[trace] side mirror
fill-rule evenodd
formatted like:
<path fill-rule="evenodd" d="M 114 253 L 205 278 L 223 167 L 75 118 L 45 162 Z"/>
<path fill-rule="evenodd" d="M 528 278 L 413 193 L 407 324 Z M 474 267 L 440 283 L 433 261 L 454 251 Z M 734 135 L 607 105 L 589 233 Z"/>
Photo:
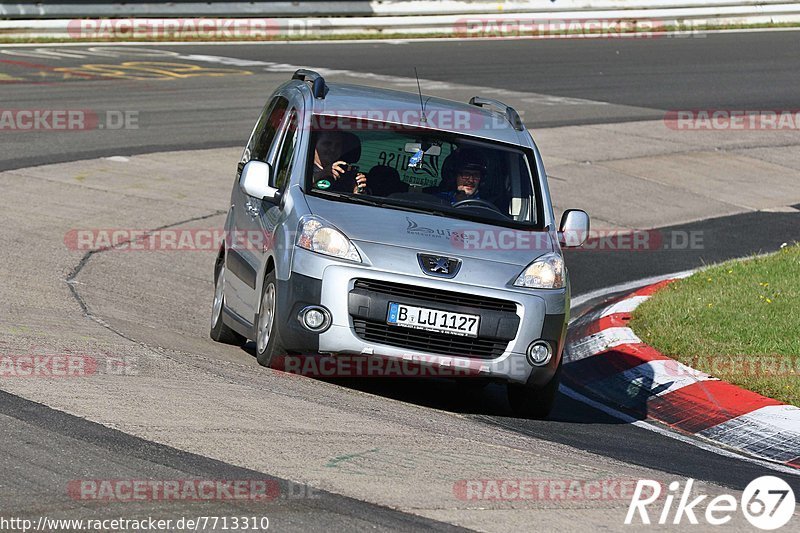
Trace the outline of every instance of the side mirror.
<path fill-rule="evenodd" d="M 559 241 L 562 247 L 568 248 L 581 246 L 586 240 L 588 236 L 590 225 L 590 220 L 588 214 L 582 210 L 570 209 L 563 213 L 559 231 Z"/>
<path fill-rule="evenodd" d="M 280 194 L 279 190 L 270 186 L 271 168 L 269 164 L 260 161 L 250 160 L 243 168 L 240 179 L 240 187 L 249 196 L 270 201 L 278 199 Z"/>

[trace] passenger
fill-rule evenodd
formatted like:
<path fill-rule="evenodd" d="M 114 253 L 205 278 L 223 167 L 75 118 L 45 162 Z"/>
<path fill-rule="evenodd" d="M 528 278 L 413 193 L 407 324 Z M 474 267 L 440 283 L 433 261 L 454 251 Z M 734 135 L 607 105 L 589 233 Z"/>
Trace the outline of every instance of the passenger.
<path fill-rule="evenodd" d="M 448 185 L 456 188 L 453 190 L 444 190 L 435 194 L 440 198 L 449 201 L 451 205 L 464 200 L 473 199 L 480 199 L 479 188 L 481 180 L 485 175 L 487 166 L 485 160 L 481 154 L 475 150 L 471 149 L 464 149 L 456 152 L 453 156 L 455 160 L 453 164 L 454 175 L 455 179 L 450 181 Z"/>
<path fill-rule="evenodd" d="M 330 190 L 359 194 L 363 193 L 367 185 L 367 177 L 353 168 L 349 162 L 356 162 L 360 156 L 360 142 L 356 136 L 342 132 L 325 132 L 320 134 L 316 143 L 314 155 L 313 182 L 315 189 Z M 355 144 L 349 148 L 346 144 Z"/>

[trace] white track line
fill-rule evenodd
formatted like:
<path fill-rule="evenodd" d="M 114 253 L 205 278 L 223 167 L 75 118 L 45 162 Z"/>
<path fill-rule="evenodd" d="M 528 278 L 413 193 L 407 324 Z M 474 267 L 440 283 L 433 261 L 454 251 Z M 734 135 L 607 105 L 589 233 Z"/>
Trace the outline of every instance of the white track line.
<path fill-rule="evenodd" d="M 669 279 L 680 278 L 685 278 L 705 267 L 695 269 L 687 270 L 675 273 L 650 277 L 634 281 L 623 283 L 600 289 L 575 297 L 571 299 L 571 307 L 574 308 L 594 299 L 614 293 L 633 290 Z"/>
<path fill-rule="evenodd" d="M 705 265 L 700 267 L 670 274 L 654 276 L 611 286 L 596 290 L 571 298 L 571 308 L 573 309 L 587 302 L 600 297 L 619 292 L 628 291 L 633 291 L 642 287 L 660 282 L 669 279 L 680 279 L 688 277 L 694 273 L 715 266 L 713 265 Z M 743 257 L 732 260 L 741 261 L 746 261 L 752 259 L 756 259 L 773 255 L 780 250 L 772 252 L 767 252 Z M 575 319 L 570 320 L 570 325 Z"/>

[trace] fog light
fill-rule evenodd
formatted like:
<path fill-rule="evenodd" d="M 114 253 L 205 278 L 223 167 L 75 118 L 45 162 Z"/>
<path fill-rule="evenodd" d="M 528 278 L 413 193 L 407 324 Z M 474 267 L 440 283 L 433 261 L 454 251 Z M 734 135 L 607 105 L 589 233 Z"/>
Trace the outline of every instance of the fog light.
<path fill-rule="evenodd" d="M 305 313 L 304 318 L 305 325 L 310 329 L 317 329 L 323 325 L 325 319 L 324 314 L 320 311 L 316 309 L 311 309 Z"/>
<path fill-rule="evenodd" d="M 542 366 L 547 364 L 550 360 L 552 356 L 552 349 L 549 343 L 543 340 L 537 340 L 530 345 L 527 351 L 527 361 L 533 366 Z"/>
<path fill-rule="evenodd" d="M 316 306 L 310 306 L 302 309 L 298 315 L 298 319 L 305 328 L 311 331 L 319 333 L 327 329 L 331 322 L 330 314 L 325 308 Z"/>

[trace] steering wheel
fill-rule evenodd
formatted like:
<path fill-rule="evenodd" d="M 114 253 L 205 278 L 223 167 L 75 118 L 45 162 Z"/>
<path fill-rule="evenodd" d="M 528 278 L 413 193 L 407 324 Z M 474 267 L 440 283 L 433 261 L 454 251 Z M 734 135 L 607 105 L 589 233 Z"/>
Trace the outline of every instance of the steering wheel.
<path fill-rule="evenodd" d="M 466 207 L 472 207 L 470 206 L 478 207 L 487 208 L 497 212 L 503 214 L 494 204 L 488 201 L 480 199 L 475 198 L 471 198 L 456 202 L 451 206 L 455 208 Z"/>

